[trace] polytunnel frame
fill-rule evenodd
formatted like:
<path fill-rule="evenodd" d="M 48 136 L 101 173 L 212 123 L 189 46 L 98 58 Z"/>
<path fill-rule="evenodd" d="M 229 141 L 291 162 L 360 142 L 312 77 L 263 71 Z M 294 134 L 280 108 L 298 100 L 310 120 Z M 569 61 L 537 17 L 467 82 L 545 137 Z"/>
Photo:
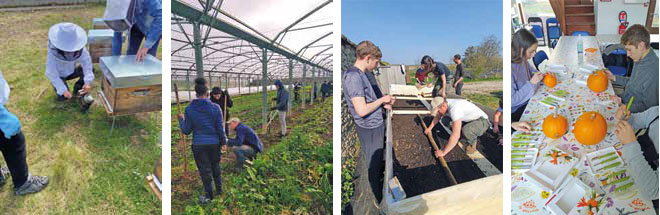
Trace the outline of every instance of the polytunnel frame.
<path fill-rule="evenodd" d="M 229 80 L 228 75 L 236 75 L 238 81 L 243 74 L 249 77 L 255 77 L 259 75 L 258 68 L 250 71 L 251 67 L 261 64 L 262 100 L 262 130 L 266 132 L 268 117 L 268 102 L 267 98 L 268 72 L 269 62 L 277 63 L 271 66 L 275 72 L 270 74 L 278 78 L 283 77 L 288 72 L 288 91 L 292 92 L 294 60 L 297 68 L 302 67 L 302 89 L 306 87 L 306 74 L 309 68 L 311 74 L 311 78 L 314 85 L 308 97 L 313 98 L 314 89 L 319 78 L 332 79 L 332 44 L 315 44 L 323 39 L 332 35 L 332 31 L 314 40 L 296 52 L 280 44 L 288 32 L 310 29 L 332 25 L 332 23 L 328 23 L 310 26 L 293 28 L 298 24 L 322 8 L 330 4 L 333 0 L 327 0 L 295 21 L 277 34 L 275 38 L 271 39 L 250 26 L 221 9 L 224 0 L 220 0 L 214 7 L 215 0 L 198 1 L 203 11 L 197 9 L 188 4 L 176 0 L 172 2 L 172 31 L 176 31 L 175 24 L 187 40 L 172 38 L 173 41 L 184 43 L 184 45 L 172 51 L 171 55 L 180 59 L 172 59 L 172 63 L 190 63 L 190 68 L 171 67 L 173 77 L 178 71 L 185 71 L 188 82 L 191 71 L 196 71 L 196 77 L 203 77 L 206 71 L 209 76 L 209 81 L 212 81 L 212 73 L 224 74 L 227 85 Z M 204 70 L 204 60 L 211 60 L 207 57 L 219 52 L 229 54 L 209 70 Z M 217 18 L 220 13 L 253 32 L 248 32 L 224 20 Z M 239 56 L 246 58 L 242 61 L 227 68 L 223 68 L 223 63 Z M 327 47 L 308 59 L 302 55 L 310 48 L 322 48 Z M 192 57 L 175 55 L 178 51 L 194 49 L 194 63 Z M 193 34 L 191 38 L 181 24 L 192 24 Z M 240 42 L 240 45 L 217 48 L 212 46 L 232 42 Z M 209 35 L 212 28 L 229 35 L 213 36 Z M 301 93 L 302 108 L 305 108 L 305 93 Z M 206 33 L 202 35 L 201 25 L 207 26 Z M 202 48 L 213 51 L 202 55 Z M 293 103 L 293 97 L 289 95 L 289 104 Z M 238 53 L 231 52 L 236 48 L 240 48 Z M 250 50 L 244 52 L 242 48 L 249 48 Z M 217 39 L 226 39 L 223 41 L 214 41 Z M 310 105 L 315 101 L 310 98 Z M 217 71 L 222 68 L 227 71 Z M 288 105 L 290 114 L 291 105 Z M 235 73 L 234 70 L 241 70 Z M 268 52 L 272 52 L 269 57 Z"/>

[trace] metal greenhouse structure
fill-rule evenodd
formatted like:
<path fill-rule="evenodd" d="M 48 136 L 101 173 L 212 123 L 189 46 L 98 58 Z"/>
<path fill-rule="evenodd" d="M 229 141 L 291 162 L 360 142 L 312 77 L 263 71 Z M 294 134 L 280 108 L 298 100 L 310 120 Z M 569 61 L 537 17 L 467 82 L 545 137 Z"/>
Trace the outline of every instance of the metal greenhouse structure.
<path fill-rule="evenodd" d="M 182 83 L 180 88 L 190 89 L 191 83 L 196 77 L 205 77 L 212 86 L 220 86 L 224 89 L 231 89 L 235 93 L 252 93 L 260 90 L 263 96 L 262 116 L 264 126 L 267 121 L 267 91 L 273 89 L 271 85 L 274 80 L 280 79 L 291 92 L 294 82 L 301 82 L 303 86 L 312 86 L 323 80 L 330 80 L 332 76 L 332 0 L 312 1 L 274 1 L 266 7 L 263 1 L 253 0 L 243 1 L 203 0 L 174 0 L 172 4 L 171 28 L 172 32 L 171 57 L 172 81 Z M 303 105 L 311 93 L 307 95 L 302 94 Z M 192 98 L 189 90 L 187 95 Z"/>

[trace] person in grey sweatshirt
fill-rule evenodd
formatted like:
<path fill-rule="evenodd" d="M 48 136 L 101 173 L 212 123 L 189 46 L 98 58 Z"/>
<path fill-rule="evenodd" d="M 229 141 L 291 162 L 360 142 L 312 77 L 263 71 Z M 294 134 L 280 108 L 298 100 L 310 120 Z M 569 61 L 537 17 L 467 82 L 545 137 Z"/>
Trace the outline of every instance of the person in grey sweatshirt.
<path fill-rule="evenodd" d="M 658 162 L 658 106 L 652 107 L 642 112 L 629 114 L 631 112 L 626 113 L 625 106 L 621 105 L 617 110 L 615 116 L 620 119 L 625 116 L 624 120 L 620 120 L 616 127 L 615 134 L 623 146 L 621 150 L 621 157 L 627 165 L 628 173 L 635 181 L 635 185 L 643 196 L 650 200 L 654 200 L 658 199 L 658 169 L 657 171 Z M 647 129 L 648 139 L 637 138 L 635 131 L 641 129 Z"/>
<path fill-rule="evenodd" d="M 650 46 L 650 35 L 648 31 L 644 26 L 637 24 L 628 28 L 621 38 L 621 44 L 625 46 L 627 56 L 634 61 L 633 70 L 630 77 L 618 76 L 613 75 L 610 71 L 607 71 L 608 78 L 616 85 L 624 86 L 624 92 L 619 96 L 624 104 L 628 103 L 630 99 L 634 96 L 633 102 L 630 108 L 631 113 L 637 113 L 658 105 L 659 88 L 658 85 L 659 72 L 658 67 L 659 64 L 658 57 Z"/>

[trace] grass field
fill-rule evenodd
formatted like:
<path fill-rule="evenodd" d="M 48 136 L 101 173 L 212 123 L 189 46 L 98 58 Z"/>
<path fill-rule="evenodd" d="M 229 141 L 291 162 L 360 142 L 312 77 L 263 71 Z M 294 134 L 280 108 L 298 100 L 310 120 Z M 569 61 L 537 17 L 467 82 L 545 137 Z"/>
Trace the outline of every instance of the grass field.
<path fill-rule="evenodd" d="M 299 103 L 294 103 L 292 113 L 287 120 L 288 135 L 282 139 L 273 137 L 273 132 L 267 137 L 260 135 L 266 151 L 250 166 L 241 171 L 234 169 L 235 160 L 231 152 L 224 153 L 221 163 L 224 193 L 205 206 L 198 205 L 198 197 L 203 194 L 202 185 L 189 145 L 178 143 L 180 139 L 175 105 L 172 109 L 172 141 L 173 146 L 172 159 L 172 214 L 325 214 L 331 212 L 332 192 L 332 97 L 328 97 L 323 104 L 318 100 L 312 105 L 307 105 L 303 110 Z M 232 117 L 240 117 L 243 122 L 261 133 L 262 117 L 261 119 L 262 93 L 251 94 L 233 97 L 234 107 L 230 109 Z M 188 157 L 189 180 L 183 177 L 184 172 L 183 150 L 184 146 Z M 269 102 L 275 95 L 275 91 L 269 91 L 268 96 Z M 280 127 L 276 122 L 271 127 Z"/>
<path fill-rule="evenodd" d="M 28 166 L 33 174 L 50 176 L 50 184 L 43 192 L 23 197 L 14 196 L 11 182 L 0 188 L 0 212 L 11 214 L 161 214 L 161 204 L 146 184 L 144 177 L 152 172 L 155 162 L 160 156 L 161 112 L 131 116 L 118 117 L 115 129 L 110 133 L 112 121 L 98 101 L 86 115 L 81 115 L 77 104 L 72 102 L 56 103 L 50 83 L 44 75 L 47 50 L 47 34 L 50 26 L 60 22 L 72 22 L 90 30 L 93 18 L 103 16 L 105 5 L 91 4 L 81 8 L 0 13 L 0 60 L 0 68 L 12 89 L 10 101 L 5 106 L 21 120 L 23 133 L 26 137 Z M 94 86 L 100 86 L 98 82 L 101 72 L 96 67 L 95 72 L 96 80 Z M 0 165 L 5 166 L 4 161 L 0 161 Z"/>
<path fill-rule="evenodd" d="M 487 94 L 481 93 L 470 94 L 466 94 L 467 98 L 475 102 L 486 106 L 492 109 L 497 109 L 499 105 L 499 100 L 503 99 L 502 98 L 502 91 L 495 91 Z"/>

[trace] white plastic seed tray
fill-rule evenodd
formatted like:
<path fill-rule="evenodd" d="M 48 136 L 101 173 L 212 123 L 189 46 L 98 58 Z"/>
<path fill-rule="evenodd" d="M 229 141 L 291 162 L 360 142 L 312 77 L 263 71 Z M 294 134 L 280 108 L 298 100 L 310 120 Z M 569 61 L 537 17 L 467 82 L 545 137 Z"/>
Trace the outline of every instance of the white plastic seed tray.
<path fill-rule="evenodd" d="M 557 190 L 567 176 L 578 162 L 578 158 L 574 157 L 558 148 L 554 147 L 543 151 L 539 156 L 539 160 L 537 164 L 533 166 L 531 170 L 524 173 L 530 181 L 545 189 L 554 191 Z"/>
<path fill-rule="evenodd" d="M 563 186 L 559 192 L 551 197 L 547 204 L 547 209 L 551 211 L 553 214 L 562 215 L 589 215 L 589 206 L 579 205 L 582 201 L 586 202 L 591 199 L 594 191 L 576 177 L 571 177 L 567 183 Z M 591 212 L 596 212 L 596 208 L 591 208 Z"/>

